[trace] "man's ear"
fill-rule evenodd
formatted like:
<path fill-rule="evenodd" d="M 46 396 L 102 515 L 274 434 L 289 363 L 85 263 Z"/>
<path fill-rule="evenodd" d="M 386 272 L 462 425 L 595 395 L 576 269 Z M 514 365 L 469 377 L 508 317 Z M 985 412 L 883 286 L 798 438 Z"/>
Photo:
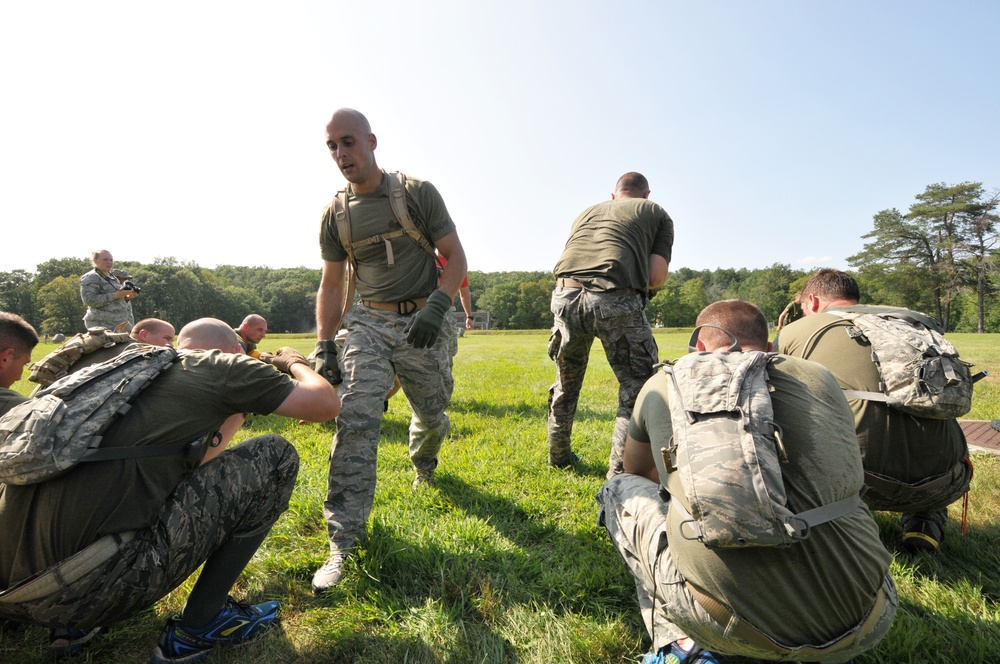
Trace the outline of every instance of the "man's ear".
<path fill-rule="evenodd" d="M 15 353 L 14 348 L 8 348 L 0 351 L 0 366 L 5 365 L 12 359 Z"/>
<path fill-rule="evenodd" d="M 699 338 L 696 342 L 696 348 L 697 348 L 699 352 L 706 352 L 706 347 L 702 340 Z"/>
<path fill-rule="evenodd" d="M 372 132 L 369 136 L 370 148 L 371 150 L 375 150 L 377 146 L 377 137 Z"/>
<path fill-rule="evenodd" d="M 803 312 L 807 314 L 812 313 L 819 313 L 826 307 L 822 307 L 819 297 L 814 294 L 809 294 L 806 298 L 806 300 L 803 304 Z"/>
<path fill-rule="evenodd" d="M 767 342 L 767 347 L 766 352 L 771 353 L 769 352 L 773 352 L 774 346 L 773 348 L 773 343 L 770 341 Z"/>

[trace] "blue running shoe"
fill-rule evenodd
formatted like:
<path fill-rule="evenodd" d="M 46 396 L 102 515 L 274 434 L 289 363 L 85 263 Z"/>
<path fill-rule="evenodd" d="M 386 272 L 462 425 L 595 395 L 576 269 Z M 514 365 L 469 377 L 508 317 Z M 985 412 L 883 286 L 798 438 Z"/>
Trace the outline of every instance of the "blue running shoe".
<path fill-rule="evenodd" d="M 183 624 L 178 614 L 170 618 L 160 636 L 158 644 L 151 656 L 151 664 L 191 663 L 201 661 L 208 656 L 216 645 L 241 643 L 259 636 L 277 623 L 280 603 L 275 601 L 252 605 L 237 602 L 230 596 L 225 606 L 210 623 L 199 629 L 191 629 Z"/>
<path fill-rule="evenodd" d="M 725 664 L 725 659 L 695 645 L 690 651 L 686 652 L 674 642 L 663 647 L 655 653 L 647 653 L 640 664 Z"/>

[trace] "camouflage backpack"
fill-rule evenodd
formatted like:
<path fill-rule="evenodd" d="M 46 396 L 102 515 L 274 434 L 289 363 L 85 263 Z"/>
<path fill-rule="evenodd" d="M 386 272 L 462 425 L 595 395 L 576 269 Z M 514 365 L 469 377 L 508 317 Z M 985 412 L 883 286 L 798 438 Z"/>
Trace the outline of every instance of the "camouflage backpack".
<path fill-rule="evenodd" d="M 81 462 L 193 453 L 191 443 L 151 446 L 100 448 L 102 436 L 118 415 L 127 412 L 134 397 L 178 358 L 177 351 L 172 348 L 134 344 L 111 360 L 88 367 L 60 379 L 39 391 L 35 397 L 17 405 L 0 418 L 0 483 L 21 485 L 37 483 L 56 477 Z"/>
<path fill-rule="evenodd" d="M 55 381 L 67 375 L 72 366 L 84 356 L 101 349 L 121 344 L 135 343 L 135 340 L 127 333 L 119 333 L 100 328 L 96 328 L 76 335 L 40 360 L 30 365 L 31 373 L 28 380 L 37 383 L 43 387 L 49 386 Z"/>
<path fill-rule="evenodd" d="M 779 426 L 774 421 L 766 368 L 774 354 L 755 351 L 691 353 L 662 368 L 669 377 L 668 392 L 673 435 L 670 448 L 662 450 L 667 477 L 663 484 L 673 497 L 669 504 L 681 514 L 680 534 L 689 539 L 696 539 L 711 548 L 788 545 L 808 537 L 811 528 L 849 514 L 862 503 L 859 494 L 796 514 L 788 508 L 781 463 L 788 460 Z"/>
<path fill-rule="evenodd" d="M 943 335 L 936 322 L 921 314 L 894 308 L 890 310 L 872 309 L 871 313 L 828 309 L 823 311 L 851 322 L 845 329 L 851 338 L 865 340 L 870 343 L 872 358 L 878 369 L 880 378 L 879 392 L 844 390 L 845 397 L 883 402 L 913 416 L 931 419 L 953 419 L 966 414 L 971 408 L 974 379 L 971 375 L 970 364 L 960 360 L 956 349 Z M 804 345 L 803 356 L 808 357 L 815 339 L 824 331 L 838 324 L 835 320 L 813 333 Z"/>

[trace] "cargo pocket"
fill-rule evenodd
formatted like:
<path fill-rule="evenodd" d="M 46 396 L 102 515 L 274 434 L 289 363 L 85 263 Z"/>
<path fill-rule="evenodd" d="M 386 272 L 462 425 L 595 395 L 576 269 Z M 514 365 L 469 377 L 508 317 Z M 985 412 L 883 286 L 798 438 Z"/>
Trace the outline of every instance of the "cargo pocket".
<path fill-rule="evenodd" d="M 642 299 L 636 294 L 630 294 L 625 296 L 615 297 L 599 303 L 595 309 L 598 318 L 606 322 L 612 319 L 620 319 L 614 322 L 625 326 L 633 326 L 638 323 L 645 324 Z"/>
<path fill-rule="evenodd" d="M 553 329 L 548 342 L 547 351 L 549 358 L 554 361 L 557 359 L 562 341 L 562 335 L 561 330 L 557 328 L 553 328 Z"/>

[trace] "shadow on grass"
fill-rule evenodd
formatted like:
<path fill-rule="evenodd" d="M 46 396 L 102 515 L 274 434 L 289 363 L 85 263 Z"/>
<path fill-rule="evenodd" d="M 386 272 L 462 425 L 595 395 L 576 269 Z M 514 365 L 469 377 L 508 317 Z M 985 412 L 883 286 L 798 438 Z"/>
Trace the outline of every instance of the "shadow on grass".
<path fill-rule="evenodd" d="M 377 604 L 379 616 L 393 616 L 395 621 L 415 620 L 427 613 L 443 614 L 459 636 L 446 661 L 518 661 L 516 646 L 496 630 L 510 628 L 509 615 L 523 613 L 582 617 L 597 624 L 611 617 L 625 620 L 636 630 L 643 629 L 631 578 L 597 526 L 574 535 L 506 498 L 483 491 L 458 478 L 443 473 L 436 477 L 434 492 L 415 499 L 439 504 L 444 520 L 450 512 L 475 517 L 463 541 L 445 546 L 420 537 L 419 529 L 406 531 L 421 539 L 418 544 L 392 525 L 372 518 L 364 544 L 349 561 L 344 584 L 323 597 L 312 600 L 317 608 L 334 608 L 353 601 Z M 494 658 L 483 659 L 478 649 L 481 642 L 489 642 Z M 495 535 L 482 535 L 491 529 Z"/>
<path fill-rule="evenodd" d="M 548 414 L 547 396 L 542 394 L 537 401 L 506 402 L 502 403 L 492 402 L 480 399 L 466 399 L 460 398 L 454 399 L 448 409 L 448 413 L 458 413 L 475 415 L 503 420 L 518 417 L 524 419 L 543 422 L 547 422 Z M 613 427 L 616 406 L 599 410 L 584 406 L 579 406 L 574 417 L 574 422 L 586 422 L 590 421 L 609 422 Z"/>
<path fill-rule="evenodd" d="M 865 664 L 877 662 L 921 662 L 933 663 L 945 661 L 958 662 L 996 662 L 1000 648 L 1000 624 L 987 618 L 978 621 L 954 612 L 942 613 L 902 597 L 892 626 L 885 638 L 875 649 L 856 659 L 857 664 Z"/>
<path fill-rule="evenodd" d="M 915 574 L 946 584 L 955 585 L 964 581 L 981 589 L 984 598 L 992 602 L 1000 602 L 1000 552 L 996 545 L 1000 538 L 1000 524 L 969 524 L 966 535 L 961 535 L 961 523 L 952 517 L 946 524 L 945 539 L 937 554 L 911 554 L 902 550 L 899 545 L 902 532 L 898 514 L 887 512 L 878 512 L 874 515 L 879 527 L 881 540 L 897 561 L 912 568 Z M 977 574 L 971 575 L 968 570 L 976 570 Z"/>

